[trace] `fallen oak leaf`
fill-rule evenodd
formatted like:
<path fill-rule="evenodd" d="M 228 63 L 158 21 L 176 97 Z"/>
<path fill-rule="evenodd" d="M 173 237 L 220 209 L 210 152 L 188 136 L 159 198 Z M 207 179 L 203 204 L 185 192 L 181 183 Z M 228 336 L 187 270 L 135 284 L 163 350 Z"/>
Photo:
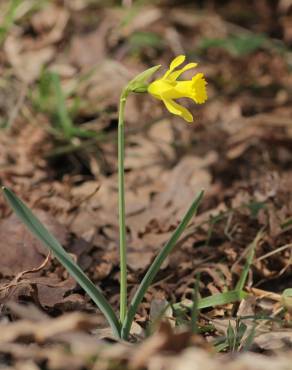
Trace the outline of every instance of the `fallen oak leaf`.
<path fill-rule="evenodd" d="M 17 274 L 13 279 L 11 282 L 4 284 L 1 286 L 0 287 L 0 292 L 4 290 L 10 291 L 8 290 L 10 289 L 17 286 L 21 281 L 24 275 L 26 274 L 38 272 L 42 270 L 48 263 L 50 259 L 51 253 L 50 251 L 47 256 L 40 266 L 37 267 L 32 269 L 26 270 Z"/>
<path fill-rule="evenodd" d="M 17 276 L 17 274 L 27 270 L 33 269 L 37 266 L 41 265 L 47 253 L 46 248 L 29 233 L 21 222 L 17 218 L 14 214 L 0 222 L 0 274 L 5 277 Z M 63 244 L 65 244 L 69 236 L 68 232 L 65 227 L 57 222 L 50 214 L 37 210 L 36 213 L 41 220 L 58 239 Z"/>
<path fill-rule="evenodd" d="M 154 335 L 147 339 L 142 343 L 140 345 L 134 353 L 130 361 L 130 369 L 138 369 L 146 367 L 149 358 L 161 352 L 171 352 L 178 353 L 185 349 L 189 345 L 192 334 L 190 331 L 184 331 L 176 333 L 173 330 L 169 322 L 161 322 L 158 331 L 154 333 Z"/>

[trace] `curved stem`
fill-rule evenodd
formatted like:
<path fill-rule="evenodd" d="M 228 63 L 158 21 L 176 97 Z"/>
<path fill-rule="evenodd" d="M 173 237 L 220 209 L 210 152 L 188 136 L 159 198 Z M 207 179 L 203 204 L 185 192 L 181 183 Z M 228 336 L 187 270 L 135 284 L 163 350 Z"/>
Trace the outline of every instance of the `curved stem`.
<path fill-rule="evenodd" d="M 127 91 L 123 89 L 120 99 L 119 111 L 118 132 L 118 185 L 119 217 L 119 234 L 120 266 L 120 322 L 123 323 L 127 314 L 127 270 L 126 247 L 126 236 L 125 213 L 125 192 L 124 169 L 124 114 L 127 95 Z"/>

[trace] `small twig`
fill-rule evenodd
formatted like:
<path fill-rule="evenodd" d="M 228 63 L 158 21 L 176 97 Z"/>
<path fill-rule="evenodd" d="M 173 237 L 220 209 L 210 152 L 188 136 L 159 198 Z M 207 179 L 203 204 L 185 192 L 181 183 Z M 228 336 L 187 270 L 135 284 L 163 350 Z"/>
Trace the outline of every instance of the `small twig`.
<path fill-rule="evenodd" d="M 251 287 L 253 288 L 249 288 L 249 291 L 255 296 L 261 298 L 266 298 L 270 299 L 274 301 L 280 302 L 281 300 L 281 295 L 273 292 L 267 291 L 257 288 Z"/>
<path fill-rule="evenodd" d="M 288 243 L 290 244 L 287 244 L 276 249 L 263 255 L 256 260 L 260 261 L 269 257 L 280 252 L 289 248 L 292 248 L 292 243 Z"/>
<path fill-rule="evenodd" d="M 20 279 L 22 279 L 25 274 L 38 272 L 44 268 L 47 264 L 50 258 L 51 254 L 50 252 L 49 252 L 45 259 L 38 267 L 23 271 L 17 274 L 12 281 L 0 287 L 0 291 L 6 290 L 12 287 L 17 285 L 19 283 Z"/>
<path fill-rule="evenodd" d="M 28 84 L 24 84 L 21 89 L 20 92 L 19 96 L 16 102 L 16 104 L 8 118 L 7 127 L 11 131 L 13 127 L 20 110 L 23 104 L 27 93 L 28 88 Z"/>

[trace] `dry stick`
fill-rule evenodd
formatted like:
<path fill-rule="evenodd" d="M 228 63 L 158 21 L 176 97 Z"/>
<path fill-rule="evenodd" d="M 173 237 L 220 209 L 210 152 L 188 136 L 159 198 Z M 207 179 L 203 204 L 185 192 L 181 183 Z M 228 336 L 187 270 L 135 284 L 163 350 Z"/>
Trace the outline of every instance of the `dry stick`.
<path fill-rule="evenodd" d="M 256 260 L 260 261 L 269 257 L 273 255 L 283 251 L 284 250 L 291 248 L 292 248 L 292 243 L 288 243 L 290 244 L 287 244 L 276 249 L 263 255 Z"/>
<path fill-rule="evenodd" d="M 48 263 L 51 256 L 51 252 L 49 250 L 49 252 L 45 259 L 44 260 L 38 267 L 27 270 L 25 270 L 17 274 L 13 279 L 13 280 L 8 283 L 7 283 L 0 287 L 0 291 L 11 288 L 12 287 L 18 285 L 19 281 L 25 274 L 38 272 L 44 268 L 47 264 Z"/>
<path fill-rule="evenodd" d="M 28 87 L 27 83 L 26 85 L 25 83 L 22 87 L 18 98 L 16 104 L 11 113 L 9 116 L 8 123 L 7 121 L 7 126 L 11 131 L 12 127 L 13 129 L 14 123 L 23 104 L 27 93 Z"/>

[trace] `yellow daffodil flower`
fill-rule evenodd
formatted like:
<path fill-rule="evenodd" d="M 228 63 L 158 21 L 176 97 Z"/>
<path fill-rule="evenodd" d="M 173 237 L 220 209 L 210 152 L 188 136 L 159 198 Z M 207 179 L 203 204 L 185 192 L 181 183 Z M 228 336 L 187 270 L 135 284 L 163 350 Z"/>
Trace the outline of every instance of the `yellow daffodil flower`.
<path fill-rule="evenodd" d="M 192 63 L 186 64 L 182 69 L 175 69 L 185 61 L 185 55 L 180 55 L 172 61 L 169 68 L 163 76 L 163 77 L 152 82 L 148 87 L 148 92 L 156 98 L 163 101 L 170 113 L 180 116 L 188 122 L 193 122 L 193 117 L 189 110 L 181 105 L 174 101 L 174 99 L 182 98 L 186 97 L 192 99 L 195 103 L 200 104 L 204 103 L 207 99 L 207 94 L 206 87 L 207 83 L 204 77 L 203 73 L 198 73 L 189 81 L 176 81 L 182 73 L 197 66 L 197 63 Z"/>

